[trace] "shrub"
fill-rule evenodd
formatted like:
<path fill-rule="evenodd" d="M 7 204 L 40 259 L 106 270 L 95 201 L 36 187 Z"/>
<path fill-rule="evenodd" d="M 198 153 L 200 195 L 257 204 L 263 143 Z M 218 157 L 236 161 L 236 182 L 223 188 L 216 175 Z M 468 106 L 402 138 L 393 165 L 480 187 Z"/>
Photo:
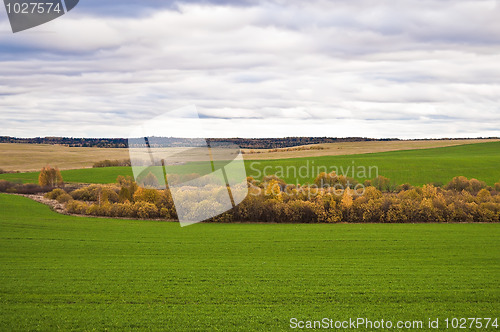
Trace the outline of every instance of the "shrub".
<path fill-rule="evenodd" d="M 402 204 L 393 204 L 385 214 L 383 220 L 388 223 L 404 223 L 408 221 L 408 216 Z"/>
<path fill-rule="evenodd" d="M 55 199 L 60 203 L 66 203 L 72 200 L 73 200 L 72 196 L 66 193 L 60 195 Z"/>
<path fill-rule="evenodd" d="M 121 160 L 105 160 L 97 162 L 94 163 L 93 168 L 109 167 L 124 166 L 131 166 L 131 162 L 130 159 L 125 159 Z"/>
<path fill-rule="evenodd" d="M 44 195 L 45 198 L 52 199 L 56 199 L 60 196 L 64 194 L 67 194 L 63 189 L 57 188 Z"/>
<path fill-rule="evenodd" d="M 261 213 L 259 219 L 256 221 L 273 222 L 280 223 L 288 221 L 287 216 L 285 212 L 286 204 L 275 199 L 269 199 L 262 202 L 261 207 Z"/>
<path fill-rule="evenodd" d="M 422 194 L 424 198 L 433 198 L 437 196 L 437 193 L 438 191 L 436 187 L 432 185 L 428 184 L 422 187 Z"/>
<path fill-rule="evenodd" d="M 137 201 L 133 206 L 133 210 L 135 215 L 140 218 L 144 219 L 151 218 L 157 218 L 159 214 L 158 215 L 158 210 L 156 206 L 154 204 L 144 201 Z"/>
<path fill-rule="evenodd" d="M 42 187 L 36 184 L 32 184 L 28 183 L 29 184 L 16 185 L 15 188 L 11 188 L 12 192 L 15 192 L 21 194 L 32 194 L 45 193 L 53 188 L 49 187 Z"/>
<path fill-rule="evenodd" d="M 492 197 L 490 192 L 486 189 L 481 189 L 478 193 L 476 197 L 478 202 L 487 202 L 491 201 Z"/>
<path fill-rule="evenodd" d="M 4 180 L 0 180 L 0 192 L 7 192 L 7 190 L 15 186 L 15 184 L 11 182 Z"/>
<path fill-rule="evenodd" d="M 175 210 L 173 209 L 162 207 L 159 212 L 160 217 L 166 219 L 170 220 L 171 219 L 175 219 L 177 218 Z"/>
<path fill-rule="evenodd" d="M 473 178 L 469 181 L 469 191 L 472 193 L 477 193 L 482 189 L 486 188 L 486 183 Z"/>
<path fill-rule="evenodd" d="M 117 176 L 117 181 L 118 185 L 122 188 L 124 188 L 128 191 L 127 195 L 131 195 L 124 198 L 128 200 L 132 202 L 132 197 L 137 189 L 139 187 L 131 176 L 125 176 L 127 177 L 121 176 Z"/>
<path fill-rule="evenodd" d="M 99 201 L 101 205 L 107 203 L 115 203 L 119 201 L 119 196 L 114 189 L 104 186 L 103 185 L 98 192 L 98 201 Z"/>
<path fill-rule="evenodd" d="M 91 190 L 92 186 L 88 186 L 83 188 L 77 189 L 71 192 L 70 194 L 75 200 L 88 201 L 93 201 L 97 200 L 92 189 Z"/>
<path fill-rule="evenodd" d="M 314 183 L 317 186 L 321 188 L 337 188 L 339 189 L 354 188 L 358 183 L 354 178 L 348 177 L 342 175 L 338 176 L 335 171 L 329 172 L 331 173 L 322 172 L 315 178 Z"/>
<path fill-rule="evenodd" d="M 90 215 L 99 216 L 105 216 L 106 214 L 106 209 L 104 206 L 96 205 L 98 204 L 93 204 L 89 206 L 88 206 L 86 210 L 86 214 Z"/>
<path fill-rule="evenodd" d="M 132 196 L 128 188 L 126 187 L 122 187 L 119 192 L 118 200 L 122 203 L 126 201 L 130 201 L 129 202 L 133 200 Z"/>
<path fill-rule="evenodd" d="M 70 200 L 66 205 L 66 208 L 67 212 L 75 214 L 86 214 L 88 206 L 88 205 L 82 202 L 74 200 Z"/>
<path fill-rule="evenodd" d="M 287 185 L 285 181 L 277 176 L 275 175 L 268 175 L 263 177 L 261 183 L 268 183 L 272 181 L 274 181 L 279 184 L 281 188 L 283 188 Z"/>
<path fill-rule="evenodd" d="M 399 192 L 411 190 L 414 187 L 411 184 L 407 183 L 400 185 L 396 187 L 396 192 Z"/>
<path fill-rule="evenodd" d="M 109 210 L 110 216 L 117 217 L 134 217 L 134 211 L 133 207 L 131 203 L 127 201 L 127 202 L 123 203 L 119 203 L 111 204 Z"/>
<path fill-rule="evenodd" d="M 392 191 L 393 187 L 394 187 L 389 179 L 383 176 L 379 176 L 377 177 L 371 181 L 372 186 L 383 192 L 388 192 Z"/>
<path fill-rule="evenodd" d="M 304 201 L 296 200 L 298 201 L 293 201 L 288 204 L 288 208 L 287 210 L 288 214 L 286 222 L 301 223 L 314 223 L 325 219 L 325 212 L 322 206 L 309 201 Z"/>
<path fill-rule="evenodd" d="M 136 202 L 147 202 L 153 204 L 157 204 L 160 200 L 160 193 L 158 190 L 154 189 L 148 189 L 140 187 L 141 188 L 138 188 L 133 196 L 133 200 Z"/>
<path fill-rule="evenodd" d="M 384 213 L 381 208 L 381 200 L 379 199 L 371 199 L 361 206 L 360 209 L 362 211 L 361 220 L 358 221 L 369 222 L 377 222 L 383 219 Z"/>
<path fill-rule="evenodd" d="M 473 178 L 473 179 L 469 180 L 463 176 L 457 176 L 459 177 L 454 177 L 445 187 L 446 189 L 451 190 L 460 191 L 464 191 L 464 190 L 474 194 L 480 191 L 481 189 L 486 188 L 486 183 Z"/>
<path fill-rule="evenodd" d="M 114 203 L 119 201 L 119 196 L 116 191 L 118 189 L 108 185 L 99 185 L 95 184 L 86 187 L 74 190 L 70 193 L 73 199 L 85 201 L 91 201 L 103 203 L 108 202 Z"/>
<path fill-rule="evenodd" d="M 263 200 L 262 196 L 248 195 L 234 210 L 234 215 L 236 220 L 247 221 L 256 221 L 261 220 L 261 215 Z"/>

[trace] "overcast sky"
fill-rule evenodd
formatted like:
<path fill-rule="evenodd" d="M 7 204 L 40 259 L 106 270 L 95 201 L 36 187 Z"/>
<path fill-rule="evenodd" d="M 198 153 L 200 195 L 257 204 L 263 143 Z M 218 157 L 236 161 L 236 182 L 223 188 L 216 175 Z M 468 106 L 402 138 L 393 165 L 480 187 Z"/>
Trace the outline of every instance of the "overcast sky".
<path fill-rule="evenodd" d="M 193 104 L 197 106 L 208 137 L 352 136 L 412 138 L 500 136 L 500 6 L 497 1 L 478 0 L 340 1 L 195 1 L 119 1 L 81 0 L 79 5 L 69 13 L 47 24 L 15 34 L 11 32 L 5 9 L 0 7 L 0 135 L 21 136 L 128 137 L 136 125 L 171 110 Z M 178 124 L 165 125 L 165 136 L 203 136 L 188 121 Z"/>

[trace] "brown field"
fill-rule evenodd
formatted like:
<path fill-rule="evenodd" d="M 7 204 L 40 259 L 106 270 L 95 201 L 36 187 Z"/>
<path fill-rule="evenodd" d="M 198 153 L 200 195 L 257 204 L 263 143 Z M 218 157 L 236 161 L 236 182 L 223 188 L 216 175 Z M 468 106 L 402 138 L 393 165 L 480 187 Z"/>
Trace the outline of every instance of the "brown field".
<path fill-rule="evenodd" d="M 94 148 L 70 147 L 54 145 L 17 144 L 0 143 L 0 169 L 7 171 L 37 171 L 47 165 L 56 166 L 60 169 L 72 169 L 92 167 L 95 162 L 105 160 L 125 159 L 129 158 L 128 149 L 108 148 Z M 419 141 L 379 141 L 332 143 L 311 145 L 300 147 L 277 149 L 276 153 L 266 149 L 244 149 L 246 160 L 280 159 L 285 158 L 312 157 L 332 155 L 344 155 L 404 150 L 432 148 L 476 143 L 492 141 L 500 141 L 497 139 L 473 139 L 469 140 L 441 140 Z M 252 151 L 260 153 L 248 153 Z"/>
<path fill-rule="evenodd" d="M 55 145 L 20 144 L 0 143 L 0 169 L 8 171 L 37 171 L 47 165 L 59 167 L 61 169 L 72 169 L 92 167 L 95 162 L 107 159 L 125 159 L 129 157 L 128 149 L 108 148 L 98 148 L 70 147 Z"/>

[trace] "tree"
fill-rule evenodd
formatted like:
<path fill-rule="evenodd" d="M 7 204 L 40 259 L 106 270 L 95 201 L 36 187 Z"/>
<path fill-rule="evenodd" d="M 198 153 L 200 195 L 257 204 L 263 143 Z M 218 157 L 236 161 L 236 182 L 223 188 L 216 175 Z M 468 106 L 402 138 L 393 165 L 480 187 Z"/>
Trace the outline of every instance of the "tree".
<path fill-rule="evenodd" d="M 39 175 L 39 184 L 40 186 L 59 187 L 63 186 L 64 184 L 62 176 L 58 168 L 53 168 L 49 166 L 43 167 Z"/>

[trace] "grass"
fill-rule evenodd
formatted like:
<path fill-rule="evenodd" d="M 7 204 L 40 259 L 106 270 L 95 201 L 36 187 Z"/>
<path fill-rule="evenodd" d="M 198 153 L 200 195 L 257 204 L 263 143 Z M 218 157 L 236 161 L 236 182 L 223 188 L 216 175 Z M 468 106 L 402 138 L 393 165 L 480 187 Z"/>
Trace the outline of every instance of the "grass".
<path fill-rule="evenodd" d="M 342 320 L 359 317 L 390 320 L 423 320 L 450 317 L 500 317 L 500 261 L 500 224 L 340 224 L 336 225 L 278 224 L 200 224 L 181 229 L 176 223 L 83 218 L 55 214 L 46 207 L 22 197 L 0 194 L 0 331 L 55 330 L 167 330 L 174 331 L 286 330 L 292 317 L 300 319 L 321 319 L 325 317 Z"/>
<path fill-rule="evenodd" d="M 269 175 L 284 170 L 282 178 L 289 183 L 297 183 L 312 182 L 318 173 L 318 167 L 322 166 L 329 170 L 335 167 L 339 170 L 338 174 L 344 173 L 361 181 L 375 177 L 375 166 L 378 170 L 378 174 L 389 178 L 398 184 L 407 183 L 414 185 L 421 185 L 429 183 L 448 183 L 454 176 L 465 176 L 469 178 L 476 178 L 485 182 L 490 185 L 500 181 L 500 142 L 490 142 L 449 147 L 415 150 L 396 151 L 342 156 L 329 156 L 313 158 L 299 158 L 246 162 L 248 175 L 259 179 L 264 174 Z M 299 172 L 301 168 L 311 170 L 303 177 Z M 287 168 L 298 170 L 296 175 L 292 172 L 286 172 Z M 365 168 L 365 174 L 359 173 Z"/>
<path fill-rule="evenodd" d="M 323 169 L 332 170 L 335 165 L 340 174 L 344 172 L 362 181 L 374 177 L 378 174 L 385 176 L 399 184 L 408 183 L 415 185 L 420 185 L 428 183 L 448 183 L 453 177 L 461 175 L 471 178 L 473 177 L 492 185 L 500 180 L 500 142 L 490 142 L 449 147 L 414 150 L 396 151 L 354 155 L 267 160 L 245 161 L 248 175 L 260 179 L 264 174 L 268 175 L 277 173 L 289 183 L 298 183 L 312 182 L 317 175 Z M 108 183 L 115 182 L 118 175 L 132 175 L 131 167 L 112 167 L 106 168 L 67 170 L 62 172 L 65 182 Z M 38 173 L 21 173 L 19 174 L 6 174 L 0 175 L 0 179 L 27 182 L 37 182 Z M 185 165 L 181 166 L 180 172 L 189 173 L 197 170 L 194 162 L 192 167 Z M 367 174 L 358 174 L 364 168 Z"/>
<path fill-rule="evenodd" d="M 78 169 L 61 171 L 61 173 L 65 182 L 95 183 L 114 183 L 119 175 L 128 175 L 133 176 L 131 167 L 108 167 L 104 168 L 98 168 Z M 39 172 L 29 172 L 25 173 L 15 173 L 1 174 L 0 179 L 17 182 L 30 183 L 38 183 Z"/>

